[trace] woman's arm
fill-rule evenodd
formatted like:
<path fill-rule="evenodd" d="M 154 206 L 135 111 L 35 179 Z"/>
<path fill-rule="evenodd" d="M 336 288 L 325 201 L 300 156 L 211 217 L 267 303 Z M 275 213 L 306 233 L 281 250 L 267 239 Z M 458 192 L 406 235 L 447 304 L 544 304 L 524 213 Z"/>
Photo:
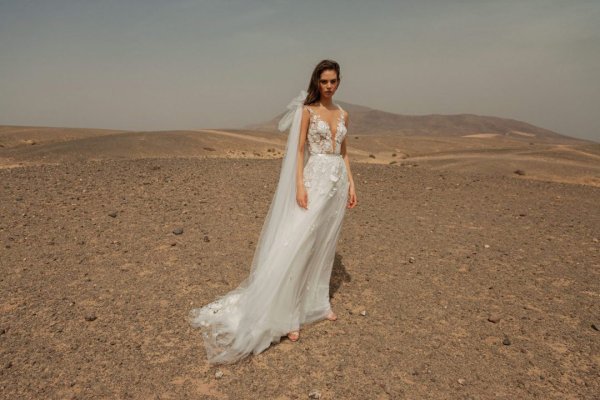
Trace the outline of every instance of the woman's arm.
<path fill-rule="evenodd" d="M 349 159 L 347 149 L 347 134 L 343 140 L 341 146 L 341 153 L 345 163 L 349 181 L 349 189 L 348 204 L 348 208 L 355 208 L 357 201 L 355 190 L 355 186 L 353 178 L 350 167 Z M 349 114 L 346 111 L 345 121 L 346 129 L 348 129 Z"/>
<path fill-rule="evenodd" d="M 310 118 L 310 114 L 306 107 L 303 107 L 301 124 L 300 129 L 299 142 L 297 152 L 296 186 L 296 200 L 300 207 L 307 208 L 307 204 L 308 202 L 306 189 L 304 186 L 303 172 L 304 162 L 304 150 L 306 142 L 309 122 Z"/>

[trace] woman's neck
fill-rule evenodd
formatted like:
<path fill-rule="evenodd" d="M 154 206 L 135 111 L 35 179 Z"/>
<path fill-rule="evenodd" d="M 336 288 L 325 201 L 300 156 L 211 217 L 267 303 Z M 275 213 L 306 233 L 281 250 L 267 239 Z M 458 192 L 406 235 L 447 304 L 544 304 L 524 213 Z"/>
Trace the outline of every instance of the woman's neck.
<path fill-rule="evenodd" d="M 319 103 L 324 107 L 330 109 L 331 107 L 332 109 L 334 105 L 332 100 L 330 99 L 325 99 L 321 98 L 320 100 L 319 98 Z"/>

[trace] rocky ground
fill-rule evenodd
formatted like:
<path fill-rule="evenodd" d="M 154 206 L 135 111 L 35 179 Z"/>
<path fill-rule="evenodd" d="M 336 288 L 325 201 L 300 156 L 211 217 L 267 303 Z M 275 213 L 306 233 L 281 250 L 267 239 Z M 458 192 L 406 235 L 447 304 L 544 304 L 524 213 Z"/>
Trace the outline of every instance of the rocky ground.
<path fill-rule="evenodd" d="M 229 366 L 207 366 L 200 332 L 185 321 L 189 309 L 206 303 L 236 286 L 246 276 L 256 242 L 276 184 L 281 160 L 188 159 L 180 158 L 62 163 L 0 170 L 0 383 L 2 398 L 85 399 L 107 398 L 136 399 L 306 399 L 419 399 L 594 399 L 600 392 L 600 224 L 599 187 L 529 180 L 526 176 L 454 171 L 422 164 L 352 164 L 359 201 L 358 207 L 347 211 L 337 251 L 331 287 L 332 304 L 340 319 L 334 322 L 323 321 L 304 327 L 297 343 L 284 339 L 264 352 Z"/>

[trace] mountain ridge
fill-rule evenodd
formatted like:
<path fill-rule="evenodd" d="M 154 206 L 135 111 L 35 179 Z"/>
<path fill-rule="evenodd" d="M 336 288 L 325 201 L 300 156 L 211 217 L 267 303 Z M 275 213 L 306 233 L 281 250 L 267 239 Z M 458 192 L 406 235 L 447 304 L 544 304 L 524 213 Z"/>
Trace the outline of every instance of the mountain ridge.
<path fill-rule="evenodd" d="M 469 113 L 409 115 L 393 113 L 342 101 L 336 101 L 342 108 L 350 113 L 349 135 L 358 135 L 443 136 L 493 135 L 500 136 L 510 136 L 527 140 L 534 137 L 538 140 L 551 140 L 555 139 L 568 140 L 584 140 L 561 134 L 523 121 L 515 119 Z M 271 132 L 276 131 L 278 122 L 285 113 L 284 111 L 270 120 L 254 124 L 247 125 L 245 129 Z"/>

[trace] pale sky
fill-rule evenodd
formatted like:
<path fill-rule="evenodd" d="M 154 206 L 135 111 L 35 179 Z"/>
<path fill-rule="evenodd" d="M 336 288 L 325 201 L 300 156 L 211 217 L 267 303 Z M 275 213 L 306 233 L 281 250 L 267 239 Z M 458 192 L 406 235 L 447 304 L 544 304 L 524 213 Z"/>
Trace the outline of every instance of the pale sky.
<path fill-rule="evenodd" d="M 194 0 L 0 0 L 0 124 L 155 130 L 210 128 L 235 128 L 273 118 L 307 85 L 314 65 L 326 57 L 341 64 L 341 84 L 335 99 L 395 113 L 412 115 L 469 113 L 518 119 L 574 137 L 600 139 L 600 1 L 596 0 L 419 0 L 341 0 L 337 1 L 285 0 Z"/>

